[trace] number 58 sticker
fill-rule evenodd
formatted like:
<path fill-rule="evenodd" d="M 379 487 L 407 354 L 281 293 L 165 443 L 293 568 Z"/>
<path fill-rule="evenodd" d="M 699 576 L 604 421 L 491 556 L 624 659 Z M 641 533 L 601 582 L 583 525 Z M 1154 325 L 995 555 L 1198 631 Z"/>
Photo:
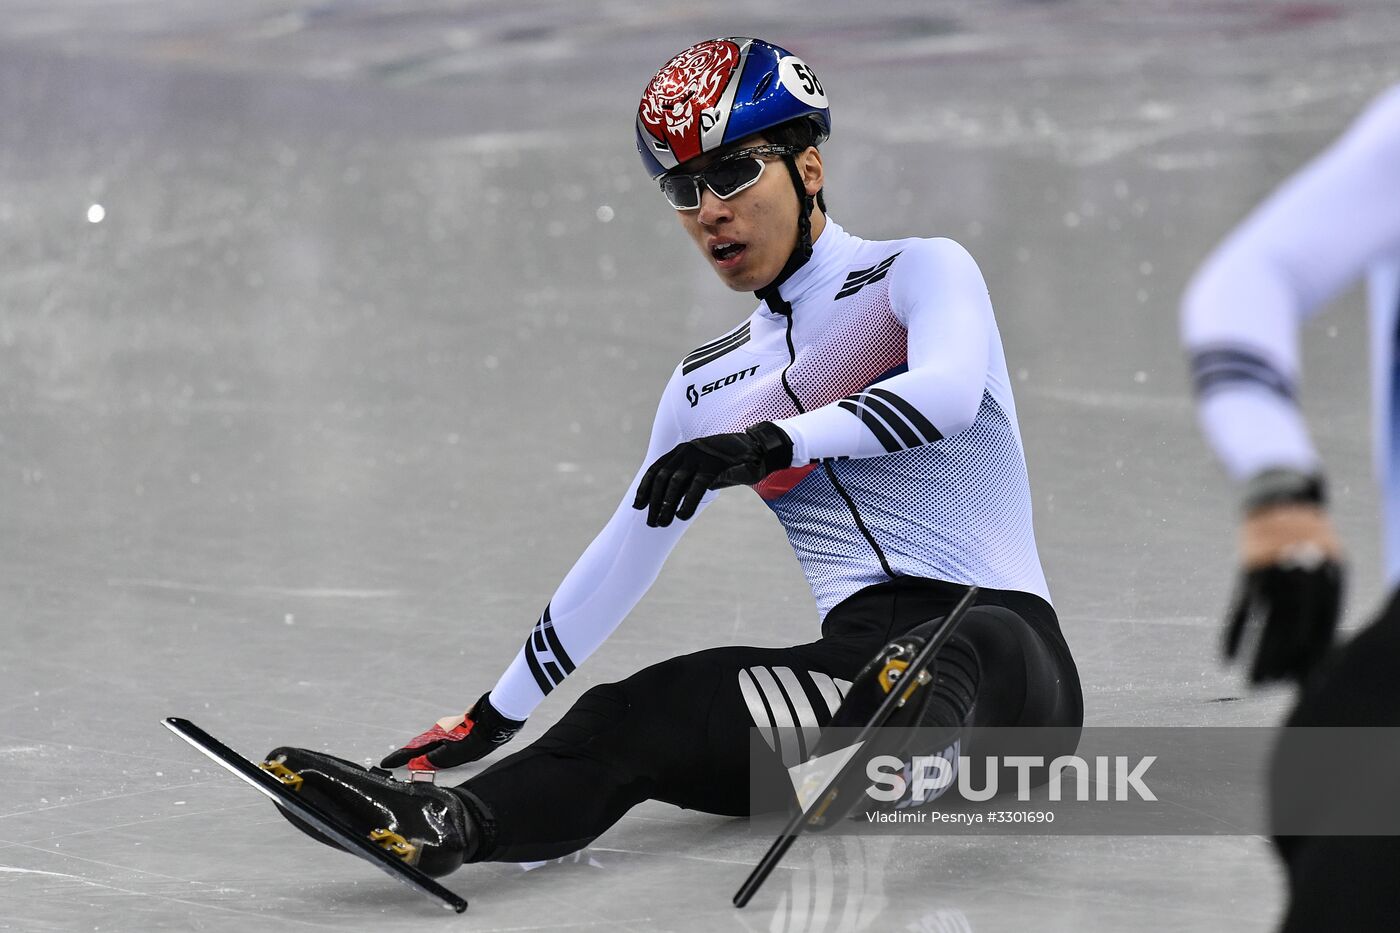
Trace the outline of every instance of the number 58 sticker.
<path fill-rule="evenodd" d="M 802 102 L 814 107 L 824 108 L 829 105 L 822 85 L 808 65 L 796 56 L 788 56 L 781 59 L 778 65 L 779 81 L 786 90 Z"/>

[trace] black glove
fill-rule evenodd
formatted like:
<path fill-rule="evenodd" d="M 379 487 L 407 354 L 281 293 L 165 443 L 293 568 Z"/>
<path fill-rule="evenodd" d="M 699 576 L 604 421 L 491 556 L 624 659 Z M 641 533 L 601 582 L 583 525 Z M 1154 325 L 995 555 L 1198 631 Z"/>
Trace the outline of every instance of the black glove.
<path fill-rule="evenodd" d="M 1224 651 L 1227 658 L 1234 659 L 1247 636 L 1256 643 L 1249 675 L 1252 684 L 1291 679 L 1301 683 L 1314 666 L 1325 657 L 1337 626 L 1341 608 L 1343 572 L 1339 562 L 1319 556 L 1314 560 L 1271 565 L 1243 572 L 1226 624 Z"/>
<path fill-rule="evenodd" d="M 639 484 L 633 508 L 649 508 L 647 524 L 652 527 L 666 527 L 676 518 L 687 520 L 693 516 L 703 494 L 708 490 L 757 483 L 774 471 L 791 466 L 793 452 L 791 439 L 773 423 L 765 421 L 754 425 L 742 433 L 717 434 L 681 443 L 651 464 Z"/>
<path fill-rule="evenodd" d="M 441 768 L 450 768 L 478 760 L 512 739 L 525 723 L 507 718 L 490 705 L 489 693 L 483 695 L 464 716 L 441 720 L 383 759 L 379 766 L 391 769 L 407 765 L 410 769 L 432 771 Z"/>

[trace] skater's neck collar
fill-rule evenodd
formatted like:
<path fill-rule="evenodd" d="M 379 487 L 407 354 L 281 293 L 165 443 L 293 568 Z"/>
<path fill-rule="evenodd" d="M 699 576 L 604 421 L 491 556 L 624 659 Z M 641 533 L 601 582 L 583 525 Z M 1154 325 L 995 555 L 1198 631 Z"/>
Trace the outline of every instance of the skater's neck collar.
<path fill-rule="evenodd" d="M 754 293 L 763 303 L 762 313 L 779 317 L 788 315 L 793 305 L 801 302 L 825 281 L 832 267 L 843 264 L 856 245 L 857 239 L 848 233 L 828 215 L 823 228 L 813 243 L 811 258 L 803 262 L 790 261 L 774 282 Z"/>

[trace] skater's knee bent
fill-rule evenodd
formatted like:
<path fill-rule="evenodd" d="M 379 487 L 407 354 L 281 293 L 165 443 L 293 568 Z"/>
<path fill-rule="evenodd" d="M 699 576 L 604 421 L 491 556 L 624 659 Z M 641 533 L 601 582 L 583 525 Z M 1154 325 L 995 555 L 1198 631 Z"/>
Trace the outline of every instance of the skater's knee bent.
<path fill-rule="evenodd" d="M 947 648 L 946 674 L 967 678 L 974 663 L 978 674 L 976 707 L 973 722 L 980 726 L 1079 726 L 1082 722 L 1082 701 L 1078 678 L 1066 651 L 1056 650 L 1057 633 L 1045 633 L 1021 615 L 1001 606 L 977 606 L 968 611 Z"/>

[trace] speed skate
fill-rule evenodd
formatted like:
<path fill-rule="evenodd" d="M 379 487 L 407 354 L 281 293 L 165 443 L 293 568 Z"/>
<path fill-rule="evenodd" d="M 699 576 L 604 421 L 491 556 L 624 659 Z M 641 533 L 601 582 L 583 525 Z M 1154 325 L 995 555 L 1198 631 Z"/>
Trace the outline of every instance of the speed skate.
<path fill-rule="evenodd" d="M 468 908 L 467 900 L 451 891 L 412 864 L 416 851 L 414 842 L 384 828 L 362 835 L 347 827 L 339 819 L 298 796 L 300 778 L 296 773 L 275 761 L 256 764 L 240 755 L 188 720 L 176 717 L 162 719 L 163 725 L 215 762 L 268 797 L 292 819 L 308 826 L 340 848 L 362 858 L 396 879 L 433 898 L 459 914 Z"/>

